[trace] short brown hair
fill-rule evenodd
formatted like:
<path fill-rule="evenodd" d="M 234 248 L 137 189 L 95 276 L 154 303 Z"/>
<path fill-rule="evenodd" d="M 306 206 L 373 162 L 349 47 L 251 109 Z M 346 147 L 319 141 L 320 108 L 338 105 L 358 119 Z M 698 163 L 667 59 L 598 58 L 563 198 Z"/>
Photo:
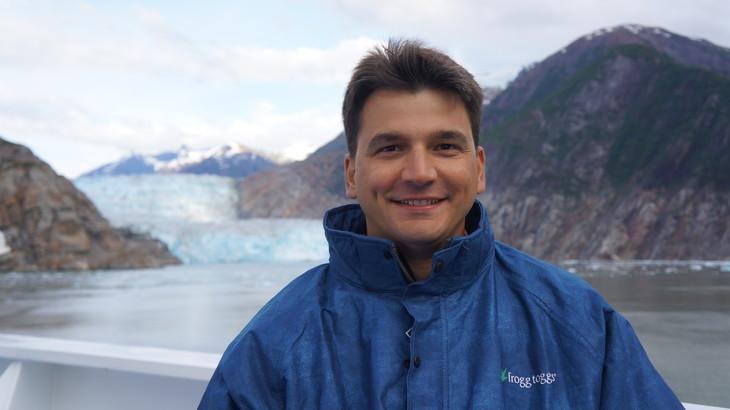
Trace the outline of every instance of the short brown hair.
<path fill-rule="evenodd" d="M 355 156 L 357 145 L 357 136 L 360 126 L 360 114 L 369 96 L 379 89 L 405 90 L 415 92 L 426 88 L 455 93 L 464 104 L 469 117 L 475 145 L 479 145 L 479 135 L 483 97 L 482 89 L 469 72 L 445 54 L 435 49 L 424 46 L 422 42 L 415 40 L 391 40 L 384 46 L 379 46 L 370 51 L 356 66 L 345 93 L 342 111 L 348 150 L 351 156 Z"/>

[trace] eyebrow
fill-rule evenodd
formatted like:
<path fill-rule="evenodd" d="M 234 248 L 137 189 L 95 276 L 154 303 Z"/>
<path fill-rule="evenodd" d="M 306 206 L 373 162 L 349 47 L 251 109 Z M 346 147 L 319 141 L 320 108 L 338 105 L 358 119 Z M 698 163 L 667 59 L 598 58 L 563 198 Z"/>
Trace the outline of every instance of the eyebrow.
<path fill-rule="evenodd" d="M 377 133 L 369 142 L 367 147 L 369 151 L 377 147 L 391 143 L 401 141 L 403 140 L 403 136 L 398 133 L 385 131 L 387 132 Z"/>
<path fill-rule="evenodd" d="M 403 141 L 405 137 L 399 133 L 390 131 L 385 131 L 375 135 L 369 142 L 366 150 L 370 152 L 373 150 L 385 145 Z M 461 132 L 456 130 L 440 130 L 432 134 L 432 138 L 441 141 L 450 141 L 456 144 L 467 146 L 469 141 L 469 138 Z"/>
<path fill-rule="evenodd" d="M 460 144 L 464 145 L 468 145 L 469 139 L 466 135 L 459 131 L 453 130 L 442 130 L 435 133 L 435 138 L 440 140 L 453 141 Z"/>

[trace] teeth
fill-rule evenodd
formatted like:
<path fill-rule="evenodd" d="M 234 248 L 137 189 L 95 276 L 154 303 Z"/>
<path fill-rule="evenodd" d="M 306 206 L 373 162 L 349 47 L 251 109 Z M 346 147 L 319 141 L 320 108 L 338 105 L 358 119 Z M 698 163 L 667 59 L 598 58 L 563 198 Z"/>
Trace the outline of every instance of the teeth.
<path fill-rule="evenodd" d="M 424 199 L 425 200 L 404 200 L 398 201 L 401 203 L 406 205 L 417 206 L 423 206 L 435 204 L 439 202 L 439 200 L 437 199 L 428 200 Z"/>

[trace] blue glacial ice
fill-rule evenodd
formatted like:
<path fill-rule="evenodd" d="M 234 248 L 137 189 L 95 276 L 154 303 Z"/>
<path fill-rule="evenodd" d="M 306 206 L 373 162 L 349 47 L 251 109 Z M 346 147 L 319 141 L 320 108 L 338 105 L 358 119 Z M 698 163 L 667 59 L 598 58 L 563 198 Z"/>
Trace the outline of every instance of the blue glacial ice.
<path fill-rule="evenodd" d="M 211 263 L 229 263 L 259 261 L 297 261 L 301 260 L 324 261 L 328 258 L 327 246 L 320 220 L 299 219 L 256 219 L 240 220 L 236 218 L 236 205 L 238 194 L 235 189 L 235 179 L 220 176 L 174 174 L 170 175 L 139 175 L 90 177 L 77 179 L 73 183 L 92 200 L 100 211 L 114 226 L 129 227 L 136 231 L 149 233 L 166 243 L 170 250 L 186 264 Z"/>

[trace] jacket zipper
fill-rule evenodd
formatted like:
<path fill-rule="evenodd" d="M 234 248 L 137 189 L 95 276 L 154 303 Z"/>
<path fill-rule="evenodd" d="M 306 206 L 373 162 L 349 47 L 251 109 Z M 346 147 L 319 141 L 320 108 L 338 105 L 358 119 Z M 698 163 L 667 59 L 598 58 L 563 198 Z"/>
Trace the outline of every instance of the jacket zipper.
<path fill-rule="evenodd" d="M 401 268 L 402 272 L 410 284 L 411 283 L 416 282 L 402 261 L 396 248 L 394 244 L 391 246 L 394 257 L 398 263 L 400 268 Z"/>

